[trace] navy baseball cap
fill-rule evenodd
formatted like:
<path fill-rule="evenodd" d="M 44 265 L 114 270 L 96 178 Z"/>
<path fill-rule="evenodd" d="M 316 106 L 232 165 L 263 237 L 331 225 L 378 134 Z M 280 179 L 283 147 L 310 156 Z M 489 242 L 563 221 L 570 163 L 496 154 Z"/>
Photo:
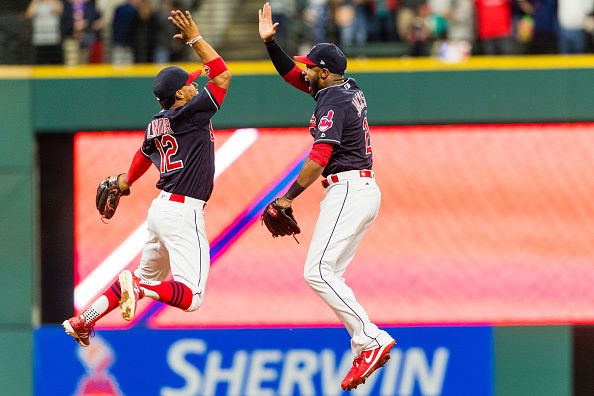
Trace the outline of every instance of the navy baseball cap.
<path fill-rule="evenodd" d="M 347 66 L 347 61 L 344 54 L 336 45 L 329 43 L 319 43 L 314 46 L 306 56 L 294 56 L 293 58 L 298 62 L 311 66 L 316 66 L 327 69 L 333 73 L 343 75 Z"/>
<path fill-rule="evenodd" d="M 175 92 L 184 86 L 189 84 L 199 77 L 202 71 L 200 69 L 193 72 L 189 73 L 180 67 L 176 66 L 170 66 L 161 70 L 156 77 L 153 84 L 153 91 L 158 100 L 163 100 L 174 96 Z"/>

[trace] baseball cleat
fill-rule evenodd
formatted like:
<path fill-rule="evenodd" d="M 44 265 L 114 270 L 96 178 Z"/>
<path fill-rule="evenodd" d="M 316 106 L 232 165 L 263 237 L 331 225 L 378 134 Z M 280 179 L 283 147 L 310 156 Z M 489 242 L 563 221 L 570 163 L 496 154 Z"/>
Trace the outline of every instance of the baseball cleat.
<path fill-rule="evenodd" d="M 121 289 L 121 297 L 119 305 L 121 314 L 124 320 L 130 321 L 134 318 L 138 300 L 142 298 L 144 294 L 139 285 L 136 277 L 128 270 L 124 270 L 119 275 L 119 281 Z"/>
<path fill-rule="evenodd" d="M 341 384 L 342 389 L 349 391 L 356 388 L 359 385 L 365 383 L 366 379 L 376 370 L 385 365 L 390 358 L 389 350 L 397 343 L 393 339 L 391 342 L 378 348 L 370 350 L 363 351 L 359 357 L 354 360 L 353 365 L 351 369 L 344 379 Z"/>
<path fill-rule="evenodd" d="M 73 317 L 63 322 L 62 325 L 66 332 L 68 334 L 72 336 L 80 346 L 85 347 L 89 346 L 90 342 L 89 338 L 93 332 L 94 326 L 85 326 L 86 318 L 82 313 L 81 315 Z"/>

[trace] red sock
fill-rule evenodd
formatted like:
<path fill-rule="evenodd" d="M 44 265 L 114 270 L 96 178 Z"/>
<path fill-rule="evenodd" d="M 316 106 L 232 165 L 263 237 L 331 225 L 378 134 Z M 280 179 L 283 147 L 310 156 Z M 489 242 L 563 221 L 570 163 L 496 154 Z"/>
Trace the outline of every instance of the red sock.
<path fill-rule="evenodd" d="M 147 282 L 140 281 L 140 286 L 145 289 L 153 291 L 159 296 L 158 300 L 171 306 L 179 308 L 186 311 L 191 305 L 193 297 L 193 293 L 189 287 L 182 283 L 177 281 Z"/>
<path fill-rule="evenodd" d="M 101 296 L 88 308 L 84 312 L 85 320 L 85 326 L 92 326 L 101 318 L 119 306 L 121 294 L 121 288 L 118 280 L 116 280 L 105 293 Z M 105 306 L 105 302 L 102 298 L 104 295 L 107 299 L 107 306 Z"/>

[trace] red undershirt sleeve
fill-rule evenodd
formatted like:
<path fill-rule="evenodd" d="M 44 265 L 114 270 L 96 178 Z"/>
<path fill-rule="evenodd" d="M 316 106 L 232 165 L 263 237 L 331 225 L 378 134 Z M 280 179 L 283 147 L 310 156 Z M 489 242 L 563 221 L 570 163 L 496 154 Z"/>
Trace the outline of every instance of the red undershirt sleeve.
<path fill-rule="evenodd" d="M 126 182 L 131 185 L 143 175 L 149 168 L 152 164 L 152 161 L 144 155 L 140 149 L 136 153 L 133 159 L 128 172 L 126 176 Z"/>
<path fill-rule="evenodd" d="M 309 86 L 305 81 L 303 77 L 302 71 L 299 66 L 295 65 L 292 70 L 291 70 L 286 74 L 282 76 L 283 80 L 289 84 L 302 91 L 309 94 Z"/>
<path fill-rule="evenodd" d="M 333 145 L 326 143 L 317 143 L 319 144 L 314 144 L 310 153 L 309 158 L 313 161 L 319 164 L 320 166 L 325 167 L 329 161 L 333 150 Z"/>

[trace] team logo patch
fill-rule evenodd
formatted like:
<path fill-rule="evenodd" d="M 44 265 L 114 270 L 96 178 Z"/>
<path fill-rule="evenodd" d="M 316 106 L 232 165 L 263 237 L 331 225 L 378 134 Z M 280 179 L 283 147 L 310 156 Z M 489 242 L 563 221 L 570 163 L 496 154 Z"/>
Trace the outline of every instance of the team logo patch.
<path fill-rule="evenodd" d="M 333 110 L 329 110 L 326 116 L 321 117 L 320 121 L 318 125 L 318 130 L 321 132 L 327 131 L 329 129 L 333 126 L 333 117 L 334 113 Z"/>
<path fill-rule="evenodd" d="M 269 205 L 267 209 L 267 212 L 272 216 L 276 218 L 277 216 L 278 218 L 278 212 L 275 208 L 270 205 Z"/>

